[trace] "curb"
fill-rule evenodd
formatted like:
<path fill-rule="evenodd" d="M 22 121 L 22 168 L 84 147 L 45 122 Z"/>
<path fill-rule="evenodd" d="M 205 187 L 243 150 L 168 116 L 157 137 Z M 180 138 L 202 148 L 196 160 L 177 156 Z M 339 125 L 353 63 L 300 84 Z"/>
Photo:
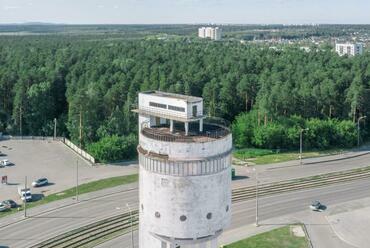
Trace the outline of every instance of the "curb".
<path fill-rule="evenodd" d="M 303 162 L 302 166 L 306 165 L 310 165 L 324 163 L 332 162 L 336 161 L 340 161 L 354 158 L 364 156 L 370 154 L 370 151 L 368 151 L 363 153 L 350 156 L 341 158 L 337 158 L 333 159 L 325 160 L 314 162 Z M 281 166 L 268 168 L 265 170 L 275 170 L 292 167 L 300 166 L 300 164 L 295 164 L 291 165 Z M 333 155 L 328 155 L 327 156 L 323 156 L 321 157 L 333 156 Z M 316 158 L 318 158 L 317 156 Z"/>
<path fill-rule="evenodd" d="M 350 156 L 347 157 L 334 159 L 321 161 L 317 162 L 314 162 L 302 163 L 308 165 L 313 164 L 324 163 L 329 162 L 338 161 L 354 158 L 364 156 L 370 154 L 370 151 Z"/>

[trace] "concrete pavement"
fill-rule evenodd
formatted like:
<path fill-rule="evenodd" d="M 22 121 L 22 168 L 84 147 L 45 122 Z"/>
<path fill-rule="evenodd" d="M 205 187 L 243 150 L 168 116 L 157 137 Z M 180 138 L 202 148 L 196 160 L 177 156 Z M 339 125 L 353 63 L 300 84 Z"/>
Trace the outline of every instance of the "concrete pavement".
<path fill-rule="evenodd" d="M 8 185 L 0 184 L 0 201 L 11 199 L 20 202 L 19 196 L 17 192 L 18 186 L 24 184 L 26 175 L 28 181 L 27 186 L 31 186 L 32 181 L 44 177 L 48 178 L 50 183 L 47 187 L 33 188 L 31 192 L 39 196 L 43 195 L 47 195 L 58 192 L 74 187 L 76 183 L 76 163 L 79 162 L 79 183 L 81 184 L 101 179 L 138 173 L 137 165 L 118 166 L 108 165 L 92 166 L 80 157 L 74 152 L 60 141 L 34 140 L 4 140 L 0 142 L 0 150 L 7 155 L 0 158 L 0 160 L 8 158 L 15 165 L 7 167 L 0 168 L 0 176 L 4 175 L 8 176 Z"/>
<path fill-rule="evenodd" d="M 354 247 L 363 248 L 369 247 L 370 241 L 370 237 L 369 233 L 370 227 L 370 197 L 360 201 L 356 201 L 350 202 L 346 204 L 342 204 L 335 208 L 326 218 L 330 225 L 334 233 L 342 240 L 350 244 Z"/>

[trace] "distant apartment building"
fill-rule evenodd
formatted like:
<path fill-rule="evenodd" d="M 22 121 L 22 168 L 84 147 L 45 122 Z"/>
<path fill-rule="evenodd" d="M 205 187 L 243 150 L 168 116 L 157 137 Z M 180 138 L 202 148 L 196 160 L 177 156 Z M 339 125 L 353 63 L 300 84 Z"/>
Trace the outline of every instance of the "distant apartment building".
<path fill-rule="evenodd" d="M 213 40 L 221 40 L 222 32 L 222 30 L 218 27 L 200 27 L 198 31 L 198 37 L 201 38 L 209 38 Z"/>
<path fill-rule="evenodd" d="M 337 43 L 336 46 L 336 52 L 341 56 L 347 55 L 350 56 L 354 56 L 363 54 L 363 44 L 359 43 Z"/>

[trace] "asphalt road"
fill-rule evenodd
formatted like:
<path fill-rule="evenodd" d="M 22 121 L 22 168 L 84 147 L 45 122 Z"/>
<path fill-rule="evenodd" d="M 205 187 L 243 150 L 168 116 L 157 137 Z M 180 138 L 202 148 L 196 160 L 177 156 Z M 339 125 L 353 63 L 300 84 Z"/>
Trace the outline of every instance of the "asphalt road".
<path fill-rule="evenodd" d="M 329 231 L 322 229 L 322 223 L 318 220 L 323 217 L 320 213 L 309 211 L 309 206 L 312 201 L 318 199 L 322 202 L 329 208 L 333 205 L 368 197 L 370 196 L 370 179 L 353 182 L 338 185 L 334 185 L 323 188 L 306 190 L 265 197 L 259 200 L 259 224 L 262 226 L 279 226 L 297 222 L 297 220 L 307 224 L 310 233 L 315 234 L 314 242 L 317 242 L 314 247 L 332 247 L 333 241 L 336 248 L 349 247 L 341 241 L 328 236 L 332 235 L 328 226 Z M 232 211 L 233 211 L 231 226 L 224 233 L 236 232 L 243 227 L 251 229 L 262 228 L 251 225 L 255 223 L 255 200 L 249 200 L 249 201 L 233 204 Z M 100 245 L 99 248 L 131 248 L 131 243 L 130 234 L 113 239 Z M 138 232 L 135 232 L 135 247 L 137 247 L 137 236 Z M 316 227 L 321 228 L 319 232 L 314 231 Z M 248 232 L 248 230 L 243 232 L 240 236 Z M 221 237 L 221 243 L 225 238 Z M 283 216 L 287 218 L 278 219 Z M 286 220 L 291 220 L 287 224 Z M 253 229 L 251 233 L 255 232 Z"/>
<path fill-rule="evenodd" d="M 64 208 L 34 217 L 18 223 L 0 229 L 0 246 L 21 248 L 26 247 L 67 231 L 77 227 L 82 226 L 100 219 L 117 214 L 126 210 L 125 204 L 138 205 L 137 190 L 127 192 L 110 196 L 96 200 L 86 201 L 79 204 Z M 328 207 L 333 204 L 359 199 L 370 196 L 370 180 L 366 179 L 342 184 L 334 185 L 322 188 L 306 190 L 265 197 L 260 199 L 260 220 L 262 224 L 276 225 L 281 223 L 268 223 L 271 218 L 287 215 L 293 216 L 300 211 L 307 211 L 309 214 L 308 206 L 313 200 L 318 199 L 327 204 Z M 255 217 L 255 202 L 252 200 L 239 203 L 233 205 L 233 215 L 232 224 L 229 230 L 239 228 L 247 224 L 254 223 Z M 114 240 L 100 247 L 130 247 L 129 237 L 125 236 Z"/>
<path fill-rule="evenodd" d="M 0 219 L 0 246 L 11 247 L 26 247 L 65 232 L 108 217 L 114 215 L 127 211 L 126 206 L 126 202 L 133 206 L 138 205 L 138 191 L 135 189 L 128 192 L 118 193 L 101 197 L 97 199 L 83 201 L 78 204 L 68 206 L 47 212 L 38 214 L 48 208 L 47 205 L 34 208 L 29 211 L 33 217 L 23 221 L 19 222 L 22 218 L 22 214 L 18 214 Z M 261 220 L 294 213 L 307 209 L 307 205 L 314 199 L 319 199 L 331 204 L 343 202 L 370 196 L 369 180 L 352 182 L 341 185 L 335 185 L 325 188 L 308 190 L 267 197 L 260 200 L 260 208 Z M 367 154 L 353 158 L 320 163 L 308 164 L 301 166 L 295 165 L 295 161 L 277 165 L 258 166 L 259 178 L 262 183 L 320 174 L 335 171 L 367 166 L 369 165 L 370 155 L 365 155 Z M 236 230 L 244 225 L 254 222 L 254 200 L 233 205 L 233 222 L 231 228 Z M 247 168 L 238 168 L 244 171 L 248 178 L 246 179 L 234 181 L 233 188 L 247 184 L 254 184 L 254 173 L 250 173 Z M 329 160 L 333 158 L 340 158 L 343 156 L 336 156 L 317 159 L 305 160 L 309 162 L 320 160 Z M 123 237 L 112 241 L 122 245 L 127 237 Z M 3 226 L 10 222 L 17 222 L 8 226 Z M 56 205 L 64 205 L 57 203 Z"/>

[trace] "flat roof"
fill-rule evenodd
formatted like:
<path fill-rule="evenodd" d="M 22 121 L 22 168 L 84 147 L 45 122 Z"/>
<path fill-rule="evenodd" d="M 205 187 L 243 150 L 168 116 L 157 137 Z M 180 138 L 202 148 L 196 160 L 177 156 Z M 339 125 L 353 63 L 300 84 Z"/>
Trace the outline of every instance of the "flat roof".
<path fill-rule="evenodd" d="M 179 94 L 165 92 L 159 91 L 144 91 L 146 92 L 141 92 L 141 94 L 154 95 L 154 96 L 171 98 L 183 100 L 187 102 L 196 102 L 203 101 L 203 98 L 199 97 L 192 96 Z"/>

